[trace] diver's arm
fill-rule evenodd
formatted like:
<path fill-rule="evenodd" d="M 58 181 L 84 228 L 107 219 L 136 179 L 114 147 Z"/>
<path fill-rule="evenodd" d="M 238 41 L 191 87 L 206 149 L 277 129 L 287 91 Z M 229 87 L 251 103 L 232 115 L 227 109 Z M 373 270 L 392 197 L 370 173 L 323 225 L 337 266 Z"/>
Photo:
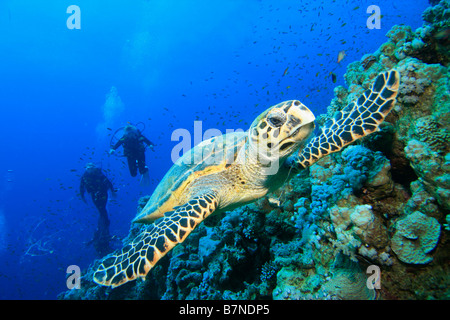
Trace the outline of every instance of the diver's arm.
<path fill-rule="evenodd" d="M 123 138 L 122 138 L 118 140 L 115 145 L 110 149 L 115 150 L 118 148 L 123 144 L 124 140 Z"/>
<path fill-rule="evenodd" d="M 151 148 L 155 147 L 154 146 L 154 145 L 149 139 L 142 135 L 141 136 L 142 141 L 143 141 Z"/>
<path fill-rule="evenodd" d="M 118 148 L 123 144 L 124 140 L 122 137 L 121 139 L 119 139 L 115 145 L 111 147 L 110 152 L 109 150 L 109 154 L 113 154 L 116 150 Z"/>

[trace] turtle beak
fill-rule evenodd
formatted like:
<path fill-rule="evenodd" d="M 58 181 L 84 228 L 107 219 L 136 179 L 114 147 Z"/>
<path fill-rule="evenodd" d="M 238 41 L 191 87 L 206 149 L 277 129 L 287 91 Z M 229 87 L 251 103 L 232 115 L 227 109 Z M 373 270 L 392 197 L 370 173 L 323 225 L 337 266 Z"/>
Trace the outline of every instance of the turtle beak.
<path fill-rule="evenodd" d="M 308 123 L 300 125 L 295 129 L 291 136 L 291 137 L 295 137 L 297 136 L 302 132 L 307 132 L 311 133 L 314 129 L 315 128 L 315 124 L 314 121 Z M 307 135 L 309 135 L 308 133 Z"/>

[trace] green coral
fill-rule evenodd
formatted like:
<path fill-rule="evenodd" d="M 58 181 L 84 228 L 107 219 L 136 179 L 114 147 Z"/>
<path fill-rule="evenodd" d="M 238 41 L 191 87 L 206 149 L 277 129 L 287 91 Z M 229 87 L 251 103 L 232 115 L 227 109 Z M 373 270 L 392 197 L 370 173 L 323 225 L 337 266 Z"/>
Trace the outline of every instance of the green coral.
<path fill-rule="evenodd" d="M 398 46 L 400 46 L 404 43 L 412 39 L 412 30 L 410 26 L 400 25 L 396 25 L 391 28 L 391 29 L 386 35 L 392 42 Z"/>
<path fill-rule="evenodd" d="M 391 56 L 394 55 L 396 48 L 395 44 L 391 42 L 386 42 L 380 47 L 380 51 L 387 56 Z"/>
<path fill-rule="evenodd" d="M 450 132 L 446 128 L 442 127 L 438 120 L 433 116 L 427 116 L 420 118 L 416 121 L 414 129 L 416 138 L 423 142 L 427 143 L 430 149 L 443 155 L 448 148 L 448 143 L 450 140 Z"/>
<path fill-rule="evenodd" d="M 450 0 L 442 0 L 435 6 L 431 6 L 426 9 L 422 15 L 423 20 L 428 23 L 433 25 L 439 28 L 450 28 Z"/>
<path fill-rule="evenodd" d="M 410 164 L 423 183 L 426 189 L 438 202 L 442 207 L 447 209 L 450 208 L 450 156 L 447 152 L 445 158 L 437 152 L 432 150 L 428 144 L 411 138 L 404 150 L 407 158 L 410 160 Z"/>
<path fill-rule="evenodd" d="M 436 246 L 438 242 L 440 234 L 440 225 L 435 218 L 429 217 L 418 211 L 415 212 L 397 221 L 395 226 L 396 231 L 391 241 L 391 245 L 392 249 L 400 260 L 406 263 L 413 264 L 429 264 L 433 259 L 429 254 Z"/>
<path fill-rule="evenodd" d="M 421 180 L 423 179 L 419 179 L 410 183 L 410 190 L 412 194 L 408 200 L 404 208 L 404 213 L 409 214 L 415 211 L 420 211 L 428 216 L 433 217 L 439 219 L 441 218 L 439 208 L 436 199 L 429 194 L 426 190 L 423 182 Z"/>

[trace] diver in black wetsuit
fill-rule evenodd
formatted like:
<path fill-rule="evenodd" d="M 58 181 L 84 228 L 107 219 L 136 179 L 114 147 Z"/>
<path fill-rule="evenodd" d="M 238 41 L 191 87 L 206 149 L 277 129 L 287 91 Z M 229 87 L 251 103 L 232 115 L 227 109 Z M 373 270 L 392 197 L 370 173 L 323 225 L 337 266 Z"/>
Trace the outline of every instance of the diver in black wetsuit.
<path fill-rule="evenodd" d="M 112 251 L 109 243 L 111 239 L 109 228 L 110 223 L 107 212 L 106 207 L 108 199 L 108 190 L 110 190 L 114 196 L 115 191 L 111 182 L 103 173 L 101 169 L 97 167 L 92 163 L 88 163 L 86 166 L 86 170 L 81 178 L 80 187 L 80 195 L 83 201 L 87 203 L 84 195 L 85 191 L 90 194 L 91 194 L 92 200 L 99 212 L 98 227 L 94 234 L 92 242 L 96 250 L 101 257 Z"/>
<path fill-rule="evenodd" d="M 124 132 L 123 136 L 119 139 L 115 145 L 111 147 L 110 154 L 114 153 L 116 149 L 122 145 L 124 150 L 124 156 L 126 156 L 128 161 L 128 165 L 131 176 L 134 177 L 137 175 L 137 171 L 139 168 L 139 173 L 142 175 L 141 180 L 141 185 L 149 185 L 149 179 L 148 168 L 145 163 L 145 145 L 149 146 L 153 150 L 154 144 L 144 136 L 141 133 L 135 126 L 131 125 L 124 126 Z"/>

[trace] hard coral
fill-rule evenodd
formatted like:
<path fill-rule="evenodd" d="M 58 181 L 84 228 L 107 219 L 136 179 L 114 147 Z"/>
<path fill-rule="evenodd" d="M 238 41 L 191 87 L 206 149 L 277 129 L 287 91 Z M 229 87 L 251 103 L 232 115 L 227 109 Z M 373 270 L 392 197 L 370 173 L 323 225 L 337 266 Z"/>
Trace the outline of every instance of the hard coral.
<path fill-rule="evenodd" d="M 430 70 L 420 61 L 414 58 L 407 58 L 400 62 L 397 69 L 401 75 L 401 81 L 399 91 L 398 101 L 409 104 L 415 104 L 419 102 L 419 98 L 424 92 L 426 88 L 432 84 L 431 78 L 429 75 Z"/>
<path fill-rule="evenodd" d="M 450 157 L 444 157 L 437 152 L 432 150 L 428 144 L 414 139 L 411 139 L 405 148 L 405 153 L 417 175 L 419 176 L 426 189 L 438 202 L 443 208 L 448 209 L 450 208 L 450 165 L 448 161 Z"/>
<path fill-rule="evenodd" d="M 384 55 L 389 56 L 389 57 L 394 55 L 396 49 L 396 45 L 392 42 L 385 42 L 380 48 L 380 50 Z"/>
<path fill-rule="evenodd" d="M 431 150 L 435 151 L 441 154 L 445 154 L 445 153 L 449 147 L 448 143 L 450 140 L 450 132 L 444 128 L 440 125 L 439 120 L 432 116 L 425 116 L 417 120 L 415 126 L 415 134 L 418 139 L 428 144 Z"/>
<path fill-rule="evenodd" d="M 440 234 L 440 225 L 435 218 L 429 217 L 418 211 L 415 212 L 396 222 L 396 231 L 391 241 L 391 245 L 392 249 L 400 260 L 406 263 L 413 264 L 429 264 L 433 259 L 429 254 L 436 246 L 438 242 Z"/>
<path fill-rule="evenodd" d="M 375 300 L 377 296 L 376 291 L 372 288 L 370 290 L 367 284 L 367 279 L 366 275 L 362 272 L 357 272 L 350 270 L 343 269 L 334 271 L 332 279 L 323 286 L 323 291 L 330 295 L 333 299 L 346 300 Z"/>
<path fill-rule="evenodd" d="M 400 46 L 405 42 L 411 39 L 412 37 L 412 30 L 410 26 L 398 25 L 394 25 L 391 29 L 386 35 L 392 42 L 398 46 Z"/>
<path fill-rule="evenodd" d="M 379 217 L 373 213 L 372 206 L 365 204 L 360 204 L 355 196 L 351 196 L 348 201 L 343 199 L 329 210 L 331 219 L 335 229 L 337 241 L 335 241 L 335 247 L 346 246 L 345 254 L 353 256 L 356 249 L 362 245 L 370 246 L 376 248 L 383 249 L 388 244 L 387 240 L 388 236 L 387 231 Z"/>
<path fill-rule="evenodd" d="M 428 23 L 442 27 L 450 27 L 450 0 L 442 0 L 434 6 L 427 8 L 422 15 L 423 20 Z"/>

